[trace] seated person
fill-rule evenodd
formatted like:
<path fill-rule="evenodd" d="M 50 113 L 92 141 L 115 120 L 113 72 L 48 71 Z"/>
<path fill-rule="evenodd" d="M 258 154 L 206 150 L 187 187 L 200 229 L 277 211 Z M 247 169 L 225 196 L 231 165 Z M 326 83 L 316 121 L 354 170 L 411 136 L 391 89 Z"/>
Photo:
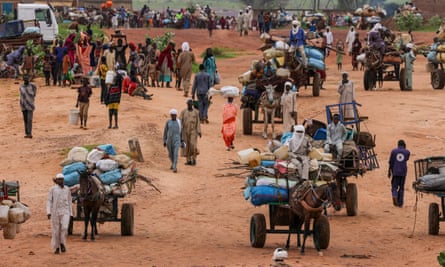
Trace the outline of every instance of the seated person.
<path fill-rule="evenodd" d="M 327 139 L 325 144 L 324 149 L 326 153 L 334 153 L 334 155 L 336 151 L 337 156 L 337 160 L 340 160 L 342 158 L 343 148 L 343 142 L 346 140 L 347 136 L 347 132 L 346 127 L 340 122 L 339 115 L 334 113 L 332 122 L 327 126 L 327 130 L 326 137 Z M 335 151 L 332 150 L 335 148 Z"/>
<path fill-rule="evenodd" d="M 264 68 L 263 73 L 263 78 L 270 78 L 274 76 L 276 71 L 275 72 L 275 68 L 272 65 L 270 61 L 267 61 L 267 62 Z"/>
<path fill-rule="evenodd" d="M 312 147 L 309 138 L 305 134 L 305 129 L 303 125 L 295 125 L 293 128 L 293 133 L 292 137 L 288 140 L 289 152 L 289 157 L 292 163 L 297 166 L 300 178 L 303 180 L 308 180 L 309 176 L 309 153 L 312 149 Z"/>
<path fill-rule="evenodd" d="M 147 95 L 146 93 L 146 89 L 140 84 L 138 79 L 136 75 L 133 73 L 130 77 L 130 82 L 128 86 L 128 94 L 131 96 L 141 96 L 146 100 L 151 100 L 151 96 L 153 95 Z"/>

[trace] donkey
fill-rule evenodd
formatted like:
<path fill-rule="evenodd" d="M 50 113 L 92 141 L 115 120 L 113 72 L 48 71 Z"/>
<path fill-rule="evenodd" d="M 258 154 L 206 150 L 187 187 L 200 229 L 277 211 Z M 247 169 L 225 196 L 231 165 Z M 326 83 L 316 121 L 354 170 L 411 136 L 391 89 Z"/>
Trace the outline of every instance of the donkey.
<path fill-rule="evenodd" d="M 339 210 L 341 206 L 340 194 L 336 182 L 331 182 L 333 183 L 324 184 L 320 186 L 316 186 L 312 184 L 308 185 L 303 184 L 303 185 L 292 188 L 289 197 L 289 201 L 291 217 L 289 228 L 289 232 L 286 247 L 289 248 L 291 228 L 296 226 L 291 223 L 293 222 L 297 222 L 296 228 L 298 232 L 297 239 L 297 245 L 300 246 L 300 237 L 302 224 L 304 224 L 304 234 L 303 243 L 301 247 L 301 254 L 304 254 L 306 238 L 310 233 L 309 227 L 311 219 L 317 220 L 328 205 L 333 204 L 335 209 Z M 319 255 L 323 255 L 320 250 L 319 233 L 314 230 L 313 231 L 313 237 L 315 245 Z M 291 218 L 297 215 L 297 220 Z"/>
<path fill-rule="evenodd" d="M 98 234 L 96 222 L 97 220 L 99 210 L 104 201 L 104 193 L 101 187 L 101 182 L 96 178 L 92 176 L 86 171 L 80 172 L 79 185 L 80 185 L 79 194 L 83 209 L 84 213 L 84 220 L 85 226 L 83 240 L 87 240 L 88 227 L 88 223 L 91 222 L 91 240 L 94 241 L 95 239 L 95 234 Z"/>
<path fill-rule="evenodd" d="M 264 117 L 264 130 L 262 135 L 265 140 L 268 137 L 267 132 L 269 121 L 270 119 L 272 131 L 272 138 L 275 139 L 276 135 L 274 131 L 274 120 L 276 109 L 280 107 L 280 102 L 281 98 L 279 94 L 274 90 L 278 85 L 267 84 L 269 85 L 264 85 L 265 89 L 260 98 L 260 104 Z"/>

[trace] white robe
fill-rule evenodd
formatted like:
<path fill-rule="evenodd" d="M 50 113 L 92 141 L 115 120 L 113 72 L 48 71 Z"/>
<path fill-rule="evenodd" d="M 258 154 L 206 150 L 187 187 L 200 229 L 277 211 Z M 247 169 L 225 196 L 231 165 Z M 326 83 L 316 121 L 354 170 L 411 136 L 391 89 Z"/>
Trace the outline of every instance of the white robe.
<path fill-rule="evenodd" d="M 283 116 L 283 132 L 287 132 L 292 131 L 291 127 L 296 124 L 295 123 L 295 119 L 291 116 L 290 112 L 298 110 L 297 109 L 297 104 L 296 93 L 289 91 L 291 92 L 284 92 L 282 96 L 281 97 L 281 101 Z"/>
<path fill-rule="evenodd" d="M 349 31 L 346 38 L 345 43 L 347 44 L 347 48 L 348 54 L 352 53 L 352 47 L 353 43 L 355 40 L 355 35 L 356 33 L 354 29 L 353 31 Z"/>
<path fill-rule="evenodd" d="M 49 191 L 47 200 L 46 209 L 47 214 L 51 216 L 52 235 L 51 244 L 52 248 L 55 249 L 59 248 L 61 243 L 62 244 L 66 245 L 66 238 L 68 233 L 68 229 L 70 218 L 70 216 L 73 216 L 72 207 L 72 199 L 70 190 L 66 185 L 62 188 L 58 185 L 54 185 Z"/>

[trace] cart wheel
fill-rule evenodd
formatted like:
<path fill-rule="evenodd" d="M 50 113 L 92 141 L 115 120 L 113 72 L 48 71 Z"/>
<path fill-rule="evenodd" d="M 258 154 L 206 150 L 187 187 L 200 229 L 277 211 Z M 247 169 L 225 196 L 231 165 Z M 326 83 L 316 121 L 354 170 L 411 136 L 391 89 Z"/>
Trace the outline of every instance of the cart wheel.
<path fill-rule="evenodd" d="M 371 70 L 366 70 L 364 73 L 364 87 L 366 91 L 371 90 L 375 87 L 376 79 L 376 75 L 375 71 Z"/>
<path fill-rule="evenodd" d="M 134 208 L 133 204 L 127 203 L 126 203 L 122 205 L 121 216 L 121 235 L 124 236 L 131 236 L 133 235 L 134 223 Z"/>
<path fill-rule="evenodd" d="M 325 215 L 321 215 L 319 218 L 314 221 L 313 227 L 313 231 L 314 235 L 318 234 L 320 249 L 327 249 L 329 245 L 330 241 L 330 226 L 329 221 Z"/>
<path fill-rule="evenodd" d="M 247 135 L 251 135 L 252 133 L 252 112 L 251 108 L 244 108 L 243 111 L 243 134 Z"/>
<path fill-rule="evenodd" d="M 315 72 L 313 80 L 312 93 L 314 97 L 316 97 L 320 95 L 321 80 L 321 76 L 320 73 L 316 72 Z"/>
<path fill-rule="evenodd" d="M 257 248 L 263 248 L 266 240 L 266 220 L 264 215 L 262 214 L 255 214 L 251 217 L 250 228 L 250 240 L 251 246 Z"/>
<path fill-rule="evenodd" d="M 439 231 L 439 205 L 436 203 L 430 203 L 429 208 L 429 229 L 428 233 L 431 235 L 438 235 Z"/>
<path fill-rule="evenodd" d="M 443 71 L 439 69 L 435 69 L 431 74 L 431 82 L 433 89 L 443 89 L 445 85 L 445 75 Z"/>
<path fill-rule="evenodd" d="M 73 218 L 74 217 L 70 216 L 70 219 L 68 227 L 68 235 L 73 235 L 73 222 L 74 224 Z"/>
<path fill-rule="evenodd" d="M 355 183 L 349 183 L 351 184 L 347 184 L 346 191 L 346 205 L 347 215 L 350 216 L 356 216 L 357 214 L 358 207 L 357 198 L 358 193 L 357 191 L 357 187 Z"/>
<path fill-rule="evenodd" d="M 406 72 L 405 68 L 403 68 L 400 70 L 399 79 L 399 86 L 401 91 L 403 91 L 407 90 Z"/>

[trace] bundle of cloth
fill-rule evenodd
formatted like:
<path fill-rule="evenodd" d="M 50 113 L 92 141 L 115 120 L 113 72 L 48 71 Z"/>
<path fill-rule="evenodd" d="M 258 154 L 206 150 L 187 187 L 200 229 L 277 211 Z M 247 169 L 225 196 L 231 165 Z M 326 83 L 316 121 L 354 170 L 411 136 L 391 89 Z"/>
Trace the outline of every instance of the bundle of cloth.
<path fill-rule="evenodd" d="M 61 173 L 65 175 L 64 184 L 70 187 L 72 193 L 75 194 L 79 191 L 79 184 L 80 172 L 88 171 L 100 181 L 99 187 L 108 195 L 112 195 L 121 197 L 131 192 L 132 189 L 136 171 L 136 164 L 131 158 L 124 154 L 118 154 L 112 144 L 104 144 L 96 147 L 89 151 L 84 147 L 73 147 L 68 154 L 67 158 L 62 161 L 61 165 L 63 168 Z"/>

